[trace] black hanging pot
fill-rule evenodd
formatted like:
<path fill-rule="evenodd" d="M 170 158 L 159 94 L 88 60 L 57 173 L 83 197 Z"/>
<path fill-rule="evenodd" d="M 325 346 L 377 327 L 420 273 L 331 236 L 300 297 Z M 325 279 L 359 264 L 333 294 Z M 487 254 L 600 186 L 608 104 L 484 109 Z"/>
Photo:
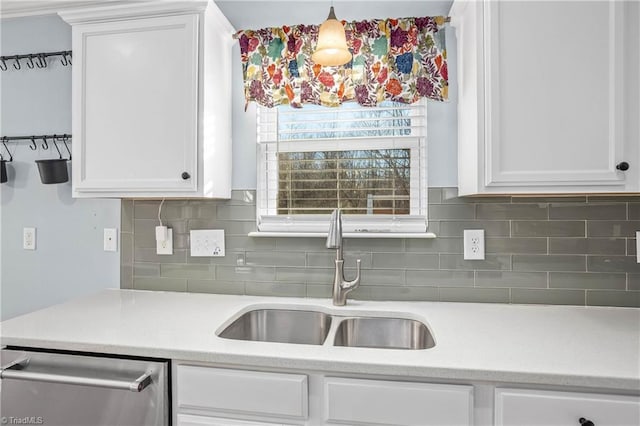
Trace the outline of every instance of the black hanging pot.
<path fill-rule="evenodd" d="M 36 160 L 38 167 L 41 180 L 43 184 L 55 184 L 67 182 L 69 178 L 68 176 L 67 161 L 71 160 L 71 154 L 67 145 L 67 135 L 63 135 L 62 137 L 65 147 L 69 153 L 69 160 L 63 158 L 56 142 L 57 136 L 55 134 L 52 140 L 60 158 L 56 159 Z M 46 147 L 46 138 L 44 143 Z"/>
<path fill-rule="evenodd" d="M 13 161 L 13 157 L 6 144 L 8 138 L 4 137 L 3 137 L 1 142 L 9 156 L 9 160 L 5 160 L 1 153 L 0 154 L 0 183 L 5 183 L 8 181 L 7 168 L 6 163 L 9 162 Z"/>
<path fill-rule="evenodd" d="M 8 161 L 3 159 L 1 160 L 0 161 L 0 183 L 4 183 L 8 181 L 6 164 Z"/>
<path fill-rule="evenodd" d="M 46 159 L 44 160 L 36 160 L 38 167 L 41 180 L 43 184 L 54 184 L 63 183 L 68 181 L 67 159 Z"/>

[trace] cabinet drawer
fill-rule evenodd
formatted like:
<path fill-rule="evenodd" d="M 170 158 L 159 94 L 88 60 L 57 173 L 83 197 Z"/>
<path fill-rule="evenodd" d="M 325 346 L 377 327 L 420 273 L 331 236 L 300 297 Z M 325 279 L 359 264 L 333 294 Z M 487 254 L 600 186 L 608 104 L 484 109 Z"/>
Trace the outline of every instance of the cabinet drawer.
<path fill-rule="evenodd" d="M 618 426 L 636 426 L 640 424 L 640 398 L 630 396 L 549 391 L 513 389 L 503 388 L 495 390 L 495 422 L 496 426 L 527 425 L 536 426 L 541 425 L 552 426 L 556 425 L 560 426 L 579 425 L 579 419 L 584 418 L 591 421 L 597 426 L 613 425 Z"/>
<path fill-rule="evenodd" d="M 328 423 L 354 425 L 416 425 L 423 426 L 468 425 L 472 424 L 473 386 L 434 384 L 337 378 L 326 378 L 324 383 L 325 401 L 325 419 Z"/>
<path fill-rule="evenodd" d="M 294 426 L 281 423 L 270 423 L 238 420 L 232 419 L 213 417 L 208 417 L 189 415 L 179 414 L 177 417 L 178 426 Z"/>
<path fill-rule="evenodd" d="M 308 382 L 307 375 L 273 373 L 190 366 L 179 365 L 177 371 L 177 396 L 178 410 L 189 408 L 257 415 L 296 418 L 308 418 Z"/>

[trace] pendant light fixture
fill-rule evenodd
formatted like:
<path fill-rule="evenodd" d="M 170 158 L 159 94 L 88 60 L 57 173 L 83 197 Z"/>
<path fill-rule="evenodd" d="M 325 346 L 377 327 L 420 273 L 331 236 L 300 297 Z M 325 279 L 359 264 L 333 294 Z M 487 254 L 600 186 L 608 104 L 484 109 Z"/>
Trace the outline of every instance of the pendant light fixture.
<path fill-rule="evenodd" d="M 341 22 L 337 20 L 332 4 L 327 20 L 320 25 L 317 45 L 312 57 L 313 62 L 325 66 L 339 66 L 347 63 L 352 59 L 352 55 L 347 46 L 345 30 Z"/>

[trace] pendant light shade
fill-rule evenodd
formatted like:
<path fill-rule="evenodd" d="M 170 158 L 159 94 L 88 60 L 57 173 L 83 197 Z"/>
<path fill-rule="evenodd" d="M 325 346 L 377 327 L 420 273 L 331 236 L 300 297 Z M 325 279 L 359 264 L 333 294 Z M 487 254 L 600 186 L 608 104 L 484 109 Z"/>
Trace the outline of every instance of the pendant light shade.
<path fill-rule="evenodd" d="M 320 26 L 316 49 L 312 55 L 313 62 L 324 66 L 339 66 L 347 63 L 352 59 L 352 55 L 347 46 L 345 31 L 341 22 L 337 20 L 333 6 L 331 6 L 329 15 L 326 21 Z"/>

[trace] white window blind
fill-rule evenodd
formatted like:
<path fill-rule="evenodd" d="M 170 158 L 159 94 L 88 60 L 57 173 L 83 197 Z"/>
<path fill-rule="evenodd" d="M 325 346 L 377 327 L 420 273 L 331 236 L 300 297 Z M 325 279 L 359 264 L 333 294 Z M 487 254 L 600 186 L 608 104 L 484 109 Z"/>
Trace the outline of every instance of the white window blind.
<path fill-rule="evenodd" d="M 388 102 L 374 108 L 365 108 L 356 103 L 346 103 L 338 108 L 308 106 L 298 110 L 285 105 L 272 109 L 258 108 L 258 186 L 257 209 L 258 230 L 265 232 L 326 232 L 329 214 L 337 207 L 343 210 L 343 228 L 345 232 L 425 232 L 427 224 L 426 169 L 426 106 L 423 101 L 412 105 Z"/>

